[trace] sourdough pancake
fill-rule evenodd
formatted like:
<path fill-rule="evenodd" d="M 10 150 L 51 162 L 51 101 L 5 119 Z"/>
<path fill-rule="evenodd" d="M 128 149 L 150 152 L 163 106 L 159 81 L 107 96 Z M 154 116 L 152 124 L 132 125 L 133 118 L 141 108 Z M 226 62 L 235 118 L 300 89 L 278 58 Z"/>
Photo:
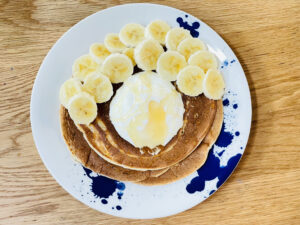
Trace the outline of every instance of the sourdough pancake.
<path fill-rule="evenodd" d="M 83 134 L 86 140 L 92 149 L 104 159 L 111 163 L 125 168 L 137 170 L 155 170 L 169 167 L 177 163 L 187 157 L 201 142 L 209 130 L 214 119 L 217 107 L 216 106 L 216 101 L 208 99 L 203 95 L 195 97 L 190 97 L 183 94 L 182 98 L 184 105 L 185 111 L 183 119 L 183 126 L 165 147 L 161 145 L 153 149 L 145 147 L 140 149 L 135 147 L 121 137 L 115 129 L 109 118 L 109 113 L 110 101 L 98 105 L 98 114 L 96 119 L 89 125 L 76 125 Z"/>
<path fill-rule="evenodd" d="M 84 166 L 95 172 L 113 179 L 124 181 L 136 182 L 145 185 L 160 185 L 170 183 L 189 175 L 195 171 L 203 165 L 207 157 L 209 150 L 214 143 L 218 136 L 220 131 L 223 119 L 223 107 L 222 102 L 220 99 L 217 104 L 217 110 L 215 118 L 211 128 L 206 136 L 199 146 L 187 158 L 172 166 L 161 170 L 137 171 L 123 168 L 110 163 L 103 159 L 91 149 L 84 138 L 82 133 L 77 128 L 73 121 L 70 117 L 67 110 L 63 107 L 61 107 L 60 114 L 61 127 L 63 136 L 72 156 Z"/>
<path fill-rule="evenodd" d="M 107 177 L 118 180 L 135 182 L 140 181 L 152 176 L 157 177 L 164 173 L 167 169 L 158 170 L 152 171 L 136 171 L 123 168 L 112 164 L 103 159 L 97 154 L 92 150 L 84 138 L 83 135 L 77 128 L 70 116 L 67 110 L 61 105 L 60 114 L 60 118 L 62 134 L 67 145 L 73 157 L 78 161 L 85 167 L 90 169 L 95 172 Z"/>
<path fill-rule="evenodd" d="M 217 139 L 221 130 L 222 125 L 223 121 L 223 107 L 222 100 L 217 100 L 217 110 L 215 118 L 211 128 L 199 146 L 187 157 L 183 160 L 169 168 L 168 171 L 157 177 L 149 177 L 142 181 L 137 182 L 138 184 L 147 185 L 161 185 L 165 184 L 170 183 L 183 178 L 191 174 L 201 167 L 205 162 L 207 158 L 210 149 Z"/>

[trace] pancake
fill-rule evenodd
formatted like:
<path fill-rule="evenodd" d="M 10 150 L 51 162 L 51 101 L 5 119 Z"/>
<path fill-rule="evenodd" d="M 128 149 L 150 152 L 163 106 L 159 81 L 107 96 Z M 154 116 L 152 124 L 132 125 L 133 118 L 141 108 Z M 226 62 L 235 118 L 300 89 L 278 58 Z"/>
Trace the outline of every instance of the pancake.
<path fill-rule="evenodd" d="M 141 149 L 135 147 L 125 140 L 121 138 L 115 129 L 109 118 L 109 109 L 110 101 L 98 105 L 98 114 L 96 119 L 89 125 L 76 125 L 83 134 L 86 140 L 92 149 L 104 159 L 111 163 L 125 168 L 144 171 L 147 170 L 156 170 L 169 167 L 177 163 L 187 157 L 201 142 L 209 130 L 214 120 L 217 107 L 216 106 L 216 101 L 211 100 L 202 95 L 195 97 L 191 97 L 184 95 L 182 97 L 185 109 L 183 126 L 166 146 L 159 146 L 153 149 L 150 149 L 146 147 Z"/>
<path fill-rule="evenodd" d="M 160 185 L 172 182 L 187 176 L 195 171 L 203 165 L 206 159 L 209 150 L 219 135 L 223 119 L 223 110 L 222 101 L 220 100 L 217 104 L 217 112 L 214 121 L 210 130 L 202 142 L 192 154 L 182 161 L 171 167 L 159 170 L 149 171 L 138 171 L 126 169 L 112 164 L 103 159 L 91 149 L 84 138 L 82 133 L 78 130 L 72 119 L 70 117 L 67 110 L 62 106 L 60 112 L 60 117 L 62 133 L 69 150 L 72 154 L 73 158 L 89 169 L 104 176 L 121 181 L 125 181 L 136 182 L 143 185 Z"/>
<path fill-rule="evenodd" d="M 136 171 L 123 168 L 115 165 L 108 162 L 102 158 L 92 150 L 84 138 L 82 133 L 78 130 L 72 119 L 70 117 L 68 112 L 65 108 L 61 106 L 60 113 L 61 130 L 64 139 L 74 159 L 79 162 L 85 167 L 95 172 L 107 177 L 118 180 L 125 181 L 135 182 L 140 181 L 152 176 L 157 177 L 164 173 L 167 169 L 158 170 L 152 171 Z"/>
<path fill-rule="evenodd" d="M 215 118 L 212 126 L 210 130 L 204 139 L 195 151 L 194 151 L 186 158 L 180 162 L 173 166 L 169 168 L 167 172 L 157 177 L 151 177 L 136 183 L 144 185 L 161 185 L 165 184 L 170 183 L 183 178 L 191 174 L 201 167 L 205 162 L 207 158 L 210 149 L 217 139 L 221 130 L 222 125 L 223 121 L 223 107 L 222 100 L 218 100 L 217 106 L 217 110 Z"/>

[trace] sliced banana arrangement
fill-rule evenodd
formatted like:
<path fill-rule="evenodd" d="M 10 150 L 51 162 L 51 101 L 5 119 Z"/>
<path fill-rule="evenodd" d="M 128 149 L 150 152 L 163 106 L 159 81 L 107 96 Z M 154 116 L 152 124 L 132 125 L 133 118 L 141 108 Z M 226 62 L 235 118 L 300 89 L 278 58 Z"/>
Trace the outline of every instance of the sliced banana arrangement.
<path fill-rule="evenodd" d="M 180 42 L 177 48 L 178 52 L 185 56 L 186 60 L 189 60 L 189 57 L 194 53 L 197 51 L 201 50 L 205 50 L 206 48 L 205 44 L 200 40 L 201 39 L 189 37 Z"/>
<path fill-rule="evenodd" d="M 169 31 L 171 29 L 169 25 L 164 21 L 160 20 L 156 20 L 152 22 L 146 27 L 145 34 L 146 37 L 149 38 L 155 39 L 157 41 L 161 44 L 165 44 L 166 35 Z"/>
<path fill-rule="evenodd" d="M 68 111 L 71 117 L 75 123 L 82 124 L 88 124 L 90 123 L 96 118 L 97 114 L 97 105 L 95 100 L 94 97 L 85 92 L 80 92 L 72 97 L 70 100 L 68 107 Z"/>
<path fill-rule="evenodd" d="M 101 72 L 109 78 L 112 83 L 118 83 L 123 82 L 132 75 L 133 71 L 133 65 L 131 59 L 127 56 L 123 54 L 118 53 L 114 53 L 107 57 L 104 61 L 101 68 Z"/>
<path fill-rule="evenodd" d="M 111 83 L 108 77 L 100 73 L 94 73 L 89 75 L 88 75 L 85 80 L 83 86 L 84 91 L 85 91 L 91 95 L 94 96 L 96 103 L 101 103 L 105 102 L 109 100 L 113 94 L 113 88 Z"/>
<path fill-rule="evenodd" d="M 134 75 L 134 67 L 138 67 L 140 70 L 149 71 L 156 71 L 158 76 L 162 79 L 172 82 L 177 85 L 178 90 L 183 94 L 190 96 L 197 96 L 203 93 L 207 98 L 215 100 L 221 99 L 225 91 L 225 82 L 222 75 L 218 69 L 218 62 L 216 56 L 208 50 L 204 42 L 198 38 L 191 37 L 190 31 L 180 27 L 172 28 L 169 24 L 164 21 L 158 19 L 151 22 L 146 26 L 136 23 L 130 23 L 123 26 L 119 33 L 108 33 L 102 41 L 91 44 L 88 54 L 81 56 L 74 61 L 72 68 L 72 78 L 64 82 L 60 88 L 59 97 L 61 103 L 68 111 L 74 122 L 80 124 L 88 124 L 94 121 L 97 115 L 97 105 L 109 101 L 113 95 L 113 84 L 121 83 L 127 80 L 130 76 Z"/>
<path fill-rule="evenodd" d="M 166 41 L 166 46 L 168 50 L 177 50 L 177 48 L 180 42 L 187 38 L 190 38 L 191 36 L 189 31 L 182 28 L 173 28 L 166 34 L 165 43 Z"/>
<path fill-rule="evenodd" d="M 204 71 L 200 68 L 196 66 L 189 65 L 179 72 L 177 81 L 176 82 L 179 90 L 185 94 L 189 96 L 197 96 L 203 93 L 203 82 L 205 75 Z"/>
<path fill-rule="evenodd" d="M 126 24 L 121 30 L 119 35 L 120 39 L 126 46 L 130 47 L 134 47 L 136 46 L 145 39 L 145 34 L 144 36 L 145 30 L 145 29 L 142 25 L 134 23 L 129 23 L 131 24 Z"/>
<path fill-rule="evenodd" d="M 209 98 L 214 100 L 221 99 L 224 94 L 225 88 L 225 83 L 222 75 L 218 70 L 214 69 L 209 69 L 206 74 L 203 81 L 203 88 L 205 96 Z"/>
<path fill-rule="evenodd" d="M 187 63 L 186 62 L 185 57 L 176 51 L 174 51 L 170 50 L 163 53 L 161 55 L 158 60 L 157 65 L 157 72 L 162 78 L 167 80 L 170 81 L 175 81 L 180 70 L 184 68 L 185 67 Z"/>
<path fill-rule="evenodd" d="M 82 92 L 83 87 L 82 84 L 79 79 L 75 78 L 71 78 L 64 82 L 62 86 L 60 87 L 59 98 L 61 103 L 64 107 L 68 107 L 69 102 L 70 98 L 71 98 L 78 93 Z"/>
<path fill-rule="evenodd" d="M 89 53 L 94 61 L 99 64 L 103 64 L 102 63 L 106 57 L 110 55 L 111 53 L 106 47 L 104 44 L 100 43 L 95 43 L 91 45 L 89 49 Z"/>
<path fill-rule="evenodd" d="M 98 63 L 89 55 L 84 55 L 75 60 L 75 61 L 72 68 L 73 76 L 74 77 L 78 78 L 79 80 L 83 81 L 87 75 L 96 71 L 100 68 Z"/>
<path fill-rule="evenodd" d="M 216 58 L 213 54 L 208 51 L 204 50 L 201 50 L 196 52 L 190 56 L 188 62 L 190 65 L 194 65 L 199 67 L 203 69 L 205 73 L 208 69 L 217 69 L 217 62 Z"/>
<path fill-rule="evenodd" d="M 157 66 L 157 62 L 160 55 L 164 52 L 163 48 L 159 43 L 159 42 L 153 39 L 147 39 L 142 42 L 135 48 L 134 55 L 137 66 L 142 69 L 147 71 L 151 70 L 155 70 Z"/>
<path fill-rule="evenodd" d="M 107 34 L 104 40 L 104 43 L 106 47 L 109 51 L 113 53 L 120 52 L 120 53 L 126 48 L 125 44 L 123 44 L 120 40 L 119 35 L 114 33 L 109 33 L 111 34 Z"/>
<path fill-rule="evenodd" d="M 134 48 L 125 48 L 122 53 L 129 57 L 131 60 L 134 67 L 136 64 L 134 56 Z"/>

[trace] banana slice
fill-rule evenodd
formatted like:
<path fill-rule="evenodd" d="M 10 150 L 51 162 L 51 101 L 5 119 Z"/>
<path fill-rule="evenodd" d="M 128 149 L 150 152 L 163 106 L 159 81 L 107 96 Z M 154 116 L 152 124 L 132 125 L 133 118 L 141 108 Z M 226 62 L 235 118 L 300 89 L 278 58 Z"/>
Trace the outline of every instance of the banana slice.
<path fill-rule="evenodd" d="M 163 53 L 162 53 L 158 60 L 157 65 L 157 72 L 160 77 L 169 81 L 175 81 L 180 70 L 185 67 L 187 63 L 186 62 L 184 55 L 183 57 L 180 53 L 171 50 Z"/>
<path fill-rule="evenodd" d="M 133 74 L 133 67 L 131 59 L 127 56 L 123 54 L 117 53 L 113 53 L 105 59 L 102 65 L 101 72 L 109 78 L 112 83 L 119 83 L 124 81 Z"/>
<path fill-rule="evenodd" d="M 170 27 L 165 21 L 159 20 L 155 20 L 148 25 L 145 30 L 145 34 L 146 38 L 152 38 L 156 40 L 161 44 L 165 44 L 165 39 L 166 35 L 171 28 Z"/>
<path fill-rule="evenodd" d="M 209 69 L 206 74 L 204 78 L 203 84 L 203 88 L 205 96 L 211 99 L 216 100 L 221 99 L 224 94 L 225 88 L 225 83 L 223 77 L 219 71 L 215 69 Z"/>
<path fill-rule="evenodd" d="M 200 39 L 196 38 L 189 37 L 191 38 L 187 38 L 181 42 L 180 43 L 177 48 L 177 51 L 183 55 L 185 56 L 186 60 L 188 60 L 191 55 L 197 51 L 202 50 L 206 50 L 206 46 L 205 45 Z"/>
<path fill-rule="evenodd" d="M 166 41 L 166 46 L 168 50 L 177 50 L 177 48 L 180 42 L 187 38 L 191 37 L 189 31 L 182 28 L 174 28 L 170 30 L 169 30 L 167 34 L 166 33 L 165 43 Z"/>
<path fill-rule="evenodd" d="M 113 53 L 117 52 L 121 52 L 127 47 L 120 41 L 119 36 L 119 35 L 114 33 L 110 33 L 108 34 L 107 34 L 104 40 L 104 43 L 108 50 Z"/>
<path fill-rule="evenodd" d="M 200 68 L 198 66 L 188 65 L 183 69 L 179 72 L 176 83 L 177 83 L 178 89 L 183 93 L 189 96 L 197 96 L 203 93 L 203 82 L 205 75 L 204 71 Z"/>
<path fill-rule="evenodd" d="M 92 56 L 88 55 L 84 55 L 75 60 L 75 61 L 72 67 L 73 76 L 83 81 L 87 75 L 94 72 L 99 69 L 99 64 L 98 64 L 93 60 Z"/>
<path fill-rule="evenodd" d="M 144 35 L 144 31 L 145 29 L 142 25 L 134 23 L 128 23 L 130 24 L 126 24 L 121 30 L 119 35 L 121 42 L 123 42 L 126 46 L 133 47 L 137 46 L 137 45 L 145 39 Z"/>
<path fill-rule="evenodd" d="M 139 68 L 147 71 L 148 70 L 155 70 L 157 66 L 157 61 L 159 57 L 164 51 L 162 46 L 156 40 L 152 39 L 147 39 L 142 42 L 135 48 L 134 53 L 135 60 Z"/>
<path fill-rule="evenodd" d="M 94 96 L 96 103 L 101 103 L 105 102 L 109 100 L 113 94 L 113 88 L 111 83 L 108 77 L 102 74 L 98 73 L 93 73 L 89 75 L 85 78 L 84 85 L 83 84 L 84 91 L 85 91 L 93 96 Z"/>
<path fill-rule="evenodd" d="M 82 92 L 82 85 L 79 79 L 75 78 L 71 78 L 63 83 L 63 84 L 60 88 L 59 97 L 61 104 L 66 108 L 68 108 L 69 101 L 71 97 L 72 97 L 78 93 Z"/>
<path fill-rule="evenodd" d="M 78 124 L 88 124 L 90 123 L 96 118 L 97 114 L 97 105 L 94 99 L 94 97 L 89 94 L 85 92 L 80 92 L 72 97 L 69 102 L 68 111 L 73 121 Z"/>
<path fill-rule="evenodd" d="M 217 60 L 215 56 L 211 53 L 208 51 L 204 50 L 200 50 L 191 55 L 188 61 L 189 64 L 198 66 L 204 70 L 205 73 L 208 69 L 217 69 Z"/>
<path fill-rule="evenodd" d="M 104 60 L 105 58 L 111 54 L 109 50 L 106 48 L 104 44 L 100 43 L 95 43 L 91 45 L 89 49 L 89 53 L 93 59 L 96 63 L 101 64 Z"/>
<path fill-rule="evenodd" d="M 136 64 L 134 57 L 134 48 L 126 48 L 123 50 L 123 54 L 127 55 L 131 60 L 134 67 Z"/>

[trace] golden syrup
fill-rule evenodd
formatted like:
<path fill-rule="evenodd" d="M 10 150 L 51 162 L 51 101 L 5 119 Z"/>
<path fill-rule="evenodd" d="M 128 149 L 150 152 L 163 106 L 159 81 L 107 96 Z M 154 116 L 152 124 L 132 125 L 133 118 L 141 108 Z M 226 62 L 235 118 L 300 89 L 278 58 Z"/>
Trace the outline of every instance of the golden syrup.
<path fill-rule="evenodd" d="M 148 105 L 148 113 L 142 113 L 135 117 L 130 123 L 127 129 L 128 134 L 133 142 L 137 147 L 143 147 L 146 142 L 151 149 L 158 145 L 163 144 L 167 134 L 166 112 L 164 110 L 164 106 L 162 102 L 158 103 L 154 101 L 150 101 Z M 142 124 L 146 121 L 146 125 Z"/>

